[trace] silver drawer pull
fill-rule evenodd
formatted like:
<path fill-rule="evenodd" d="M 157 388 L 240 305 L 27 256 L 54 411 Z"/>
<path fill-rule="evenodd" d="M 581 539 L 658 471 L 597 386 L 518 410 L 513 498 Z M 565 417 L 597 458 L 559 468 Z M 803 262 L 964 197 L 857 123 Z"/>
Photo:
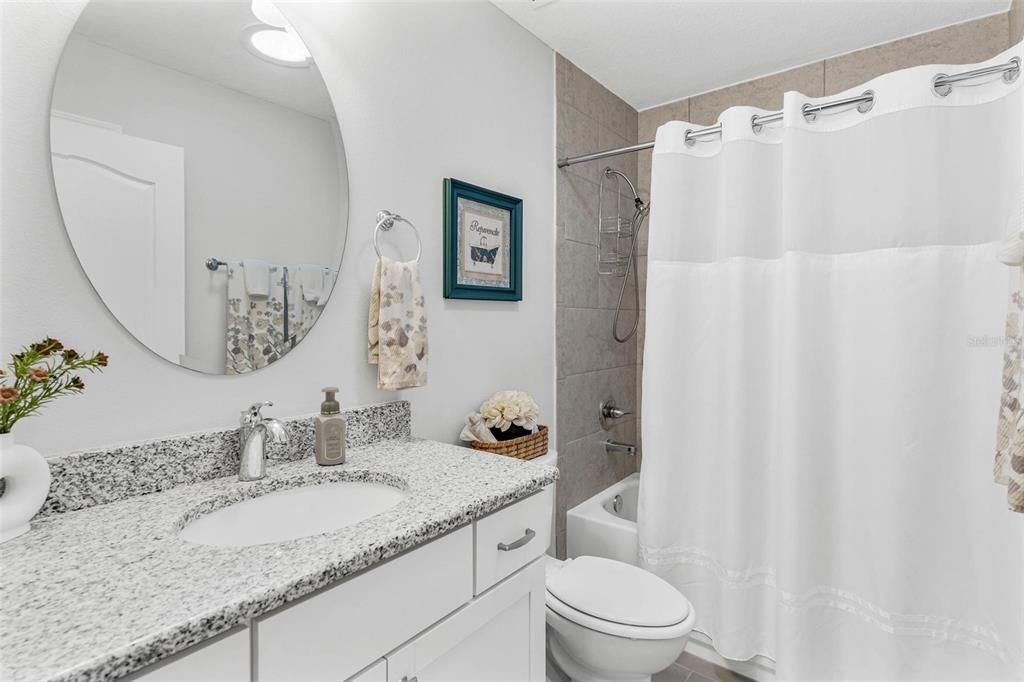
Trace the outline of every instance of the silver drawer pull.
<path fill-rule="evenodd" d="M 510 551 L 518 549 L 529 543 L 535 536 L 536 532 L 531 529 L 527 528 L 523 536 L 517 540 L 509 544 L 503 543 L 498 543 L 497 548 L 500 551 Z"/>

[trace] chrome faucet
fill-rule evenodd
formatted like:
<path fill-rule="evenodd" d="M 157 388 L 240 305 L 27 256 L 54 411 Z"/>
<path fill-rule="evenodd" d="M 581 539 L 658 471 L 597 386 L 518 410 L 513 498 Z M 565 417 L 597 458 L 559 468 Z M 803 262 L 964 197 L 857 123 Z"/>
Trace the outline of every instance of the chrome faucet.
<path fill-rule="evenodd" d="M 636 447 L 634 444 L 621 442 L 610 439 L 606 439 L 604 443 L 607 454 L 613 454 L 620 453 L 631 456 L 636 456 Z"/>
<path fill-rule="evenodd" d="M 264 478 L 266 473 L 266 446 L 268 438 L 275 444 L 287 445 L 290 440 L 282 423 L 276 419 L 263 417 L 261 411 L 264 406 L 273 406 L 271 401 L 256 403 L 241 413 L 240 444 L 241 442 L 239 477 L 239 481 L 255 481 Z"/>

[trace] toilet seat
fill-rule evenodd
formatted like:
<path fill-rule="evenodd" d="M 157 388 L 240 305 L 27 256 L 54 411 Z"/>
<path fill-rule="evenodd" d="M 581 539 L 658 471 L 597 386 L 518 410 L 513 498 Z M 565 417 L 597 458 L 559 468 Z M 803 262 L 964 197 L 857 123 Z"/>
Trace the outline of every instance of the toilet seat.
<path fill-rule="evenodd" d="M 549 571 L 547 578 L 546 604 L 549 609 L 560 616 L 583 627 L 610 635 L 633 639 L 659 640 L 676 638 L 689 632 L 692 627 L 692 609 L 687 599 L 666 581 L 640 568 L 610 559 L 585 556 L 565 562 L 560 568 Z"/>

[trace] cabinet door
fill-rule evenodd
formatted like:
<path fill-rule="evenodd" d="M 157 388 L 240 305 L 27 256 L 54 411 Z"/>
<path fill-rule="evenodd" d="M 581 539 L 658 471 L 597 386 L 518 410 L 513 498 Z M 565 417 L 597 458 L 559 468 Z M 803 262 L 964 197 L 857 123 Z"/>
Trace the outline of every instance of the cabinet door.
<path fill-rule="evenodd" d="M 529 565 L 387 657 L 388 682 L 456 682 L 519 681 L 544 682 L 545 617 L 544 610 L 545 570 L 542 558 Z"/>

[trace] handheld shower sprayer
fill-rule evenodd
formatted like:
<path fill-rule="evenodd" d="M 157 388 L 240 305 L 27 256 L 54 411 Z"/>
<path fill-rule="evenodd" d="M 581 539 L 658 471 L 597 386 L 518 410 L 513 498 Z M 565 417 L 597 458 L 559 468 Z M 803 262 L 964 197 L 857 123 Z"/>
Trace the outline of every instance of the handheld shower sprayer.
<path fill-rule="evenodd" d="M 624 343 L 634 336 L 637 330 L 639 321 L 639 281 L 635 264 L 637 239 L 641 228 L 650 211 L 650 205 L 641 199 L 633 184 L 624 173 L 609 167 L 604 170 L 604 176 L 617 176 L 625 181 L 634 197 L 634 213 L 631 220 L 631 235 L 630 246 L 626 262 L 626 267 L 617 302 L 613 323 L 613 338 L 620 343 Z M 633 324 L 629 332 L 621 337 L 619 333 L 619 320 L 622 310 L 622 304 L 629 276 L 632 270 L 634 289 L 634 297 L 635 303 Z"/>

